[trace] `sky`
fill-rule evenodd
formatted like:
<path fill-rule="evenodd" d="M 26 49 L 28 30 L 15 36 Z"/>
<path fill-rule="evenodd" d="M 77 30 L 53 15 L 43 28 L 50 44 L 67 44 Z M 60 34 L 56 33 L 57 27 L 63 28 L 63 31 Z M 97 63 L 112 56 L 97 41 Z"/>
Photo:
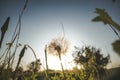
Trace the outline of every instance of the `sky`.
<path fill-rule="evenodd" d="M 41 61 L 43 65 L 44 68 L 46 66 L 45 65 L 44 51 L 46 43 L 48 45 L 52 40 L 52 39 L 57 37 L 59 36 L 63 36 L 65 31 L 65 36 L 67 40 L 68 40 L 70 44 L 70 48 L 68 53 L 64 57 L 63 55 L 63 60 L 64 68 L 69 69 L 73 68 L 70 66 L 74 66 L 72 59 L 72 51 L 74 50 L 74 46 L 83 47 L 81 46 L 89 45 L 93 46 L 97 48 L 100 48 L 102 53 L 105 55 L 110 54 L 112 63 L 108 65 L 110 66 L 108 67 L 115 67 L 120 65 L 120 59 L 118 55 L 112 50 L 112 46 L 111 45 L 114 41 L 118 39 L 117 37 L 107 24 L 106 26 L 101 22 L 93 22 L 90 20 L 97 16 L 95 12 L 95 8 L 103 8 L 107 11 L 114 21 L 116 21 L 119 25 L 120 23 L 120 15 L 119 17 L 120 11 L 120 0 L 116 0 L 115 4 L 110 0 L 28 0 L 28 4 L 26 10 L 25 10 L 21 20 L 22 20 L 22 25 L 19 42 L 23 45 L 25 44 L 29 44 L 34 50 L 37 56 Z M 11 18 L 8 31 L 7 32 L 3 42 L 4 49 L 5 47 L 6 42 L 10 42 L 12 36 L 16 26 L 18 19 L 20 13 L 23 7 L 25 0 L 0 0 L 0 26 L 2 26 L 7 17 L 10 16 Z M 48 64 L 50 69 L 61 69 L 60 66 L 58 57 L 52 56 L 53 55 L 48 55 Z M 25 55 L 22 60 L 21 65 L 23 66 L 34 60 L 34 56 L 30 50 L 28 48 Z M 16 62 L 19 55 L 19 49 L 16 55 Z M 64 31 L 63 33 L 62 23 L 64 27 Z"/>

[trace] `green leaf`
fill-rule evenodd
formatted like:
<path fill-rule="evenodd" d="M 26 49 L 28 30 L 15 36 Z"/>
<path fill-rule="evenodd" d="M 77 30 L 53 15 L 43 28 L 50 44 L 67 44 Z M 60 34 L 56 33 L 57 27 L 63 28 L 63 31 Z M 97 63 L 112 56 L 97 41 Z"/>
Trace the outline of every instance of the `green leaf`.
<path fill-rule="evenodd" d="M 98 16 L 93 19 L 91 20 L 93 21 L 97 21 L 95 22 L 99 21 L 102 21 L 100 17 L 101 16 Z"/>
<path fill-rule="evenodd" d="M 0 47 L 1 49 L 2 42 L 5 34 L 8 29 L 8 25 L 10 20 L 10 17 L 8 17 L 5 22 L 1 28 L 1 38 L 0 43 Z"/>
<path fill-rule="evenodd" d="M 103 14 L 105 11 L 105 9 L 96 8 L 96 13 L 101 14 Z"/>
<path fill-rule="evenodd" d="M 118 52 L 119 57 L 120 55 L 120 40 L 116 40 L 116 41 L 112 43 L 113 49 L 117 54 Z"/>
<path fill-rule="evenodd" d="M 112 19 L 110 15 L 109 17 L 109 15 L 105 10 L 105 9 L 96 8 L 95 14 L 96 13 L 99 15 L 91 20 L 95 22 L 100 22 L 100 21 L 104 23 L 105 24 L 109 24 L 109 25 L 114 27 L 115 28 L 119 31 L 120 31 L 120 27 L 119 24 L 118 24 L 113 20 Z"/>
<path fill-rule="evenodd" d="M 112 24 L 113 20 L 112 22 L 112 19 L 105 10 L 105 9 L 96 8 L 96 12 L 94 12 L 98 14 L 98 16 L 91 20 L 94 21 L 100 21 L 104 23 L 105 24 Z"/>
<path fill-rule="evenodd" d="M 102 16 L 98 16 L 93 19 L 91 20 L 95 22 L 100 22 L 100 21 L 104 23 L 105 24 L 107 24 L 107 20 L 106 22 L 105 20 L 100 17 Z"/>

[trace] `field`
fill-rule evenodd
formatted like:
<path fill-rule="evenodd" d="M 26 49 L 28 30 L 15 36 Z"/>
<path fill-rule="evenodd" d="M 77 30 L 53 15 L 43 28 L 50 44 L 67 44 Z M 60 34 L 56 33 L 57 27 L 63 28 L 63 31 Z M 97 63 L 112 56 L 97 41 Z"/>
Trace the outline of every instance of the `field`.
<path fill-rule="evenodd" d="M 119 10 L 119 0 L 101 1 L 100 0 L 96 1 L 94 6 L 92 1 L 89 2 L 80 0 L 75 0 L 75 2 L 71 0 L 67 1 L 61 0 L 55 1 L 57 0 L 38 0 L 34 1 L 30 0 L 22 0 L 18 1 L 14 0 L 8 1 L 10 0 L 0 0 L 0 12 L 1 10 L 0 19 L 0 48 L 0 80 L 120 80 L 120 35 L 119 14 L 118 16 Z M 102 24 L 98 24 L 97 22 L 102 22 Z M 104 4 L 108 2 L 108 5 Z M 85 8 L 84 6 L 83 2 L 85 4 Z M 94 11 L 96 13 L 93 13 L 93 9 Z M 113 65 L 108 65 L 111 63 Z"/>

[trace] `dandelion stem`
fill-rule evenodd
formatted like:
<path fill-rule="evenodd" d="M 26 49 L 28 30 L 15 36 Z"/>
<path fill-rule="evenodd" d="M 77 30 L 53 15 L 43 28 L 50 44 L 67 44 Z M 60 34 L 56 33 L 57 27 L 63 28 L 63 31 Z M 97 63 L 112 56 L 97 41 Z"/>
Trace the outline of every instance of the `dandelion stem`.
<path fill-rule="evenodd" d="M 62 71 L 64 78 L 64 80 L 66 80 L 66 78 L 63 66 L 61 59 L 61 55 L 59 55 L 60 64 L 61 64 Z M 60 53 L 59 52 L 59 54 L 60 54 Z"/>
<path fill-rule="evenodd" d="M 65 32 L 63 23 L 61 23 L 63 32 L 63 37 L 65 37 Z"/>

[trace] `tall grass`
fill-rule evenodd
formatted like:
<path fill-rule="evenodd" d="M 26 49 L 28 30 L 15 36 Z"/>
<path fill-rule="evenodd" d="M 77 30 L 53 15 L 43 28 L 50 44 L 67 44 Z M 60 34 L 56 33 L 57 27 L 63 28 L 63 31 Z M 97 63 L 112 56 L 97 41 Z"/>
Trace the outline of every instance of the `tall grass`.
<path fill-rule="evenodd" d="M 10 74 L 9 69 L 13 67 L 12 66 L 14 62 L 15 55 L 18 47 L 19 38 L 21 29 L 21 19 L 25 9 L 26 9 L 28 1 L 29 0 L 26 0 L 22 10 L 20 14 L 19 13 L 19 18 L 15 29 L 13 34 L 12 37 L 11 41 L 8 43 L 6 44 L 8 45 L 3 54 L 0 58 L 1 61 L 2 60 L 2 67 L 1 65 L 0 74 L 4 74 L 3 71 L 7 65 L 7 71 L 6 78 L 7 76 L 9 80 L 10 75 L 8 74 Z M 1 33 L 2 37 L 1 35 L 0 45 L 0 49 L 1 48 L 3 39 L 7 30 L 8 30 L 8 26 L 10 19 L 10 17 L 8 17 L 4 24 L 1 28 L 2 35 Z M 15 73 L 16 75 L 16 71 L 19 66 L 19 62 L 20 64 L 21 59 L 23 56 L 23 52 L 21 51 L 17 65 L 16 70 L 15 68 Z M 13 44 L 15 44 L 15 48 L 12 50 L 14 50 L 12 54 L 11 52 Z M 2 59 L 3 57 L 4 58 L 3 61 Z"/>
<path fill-rule="evenodd" d="M 46 80 L 49 80 L 49 76 L 48 67 L 47 54 L 47 45 L 45 45 L 45 54 L 46 66 L 46 71 L 45 69 L 46 76 Z"/>

